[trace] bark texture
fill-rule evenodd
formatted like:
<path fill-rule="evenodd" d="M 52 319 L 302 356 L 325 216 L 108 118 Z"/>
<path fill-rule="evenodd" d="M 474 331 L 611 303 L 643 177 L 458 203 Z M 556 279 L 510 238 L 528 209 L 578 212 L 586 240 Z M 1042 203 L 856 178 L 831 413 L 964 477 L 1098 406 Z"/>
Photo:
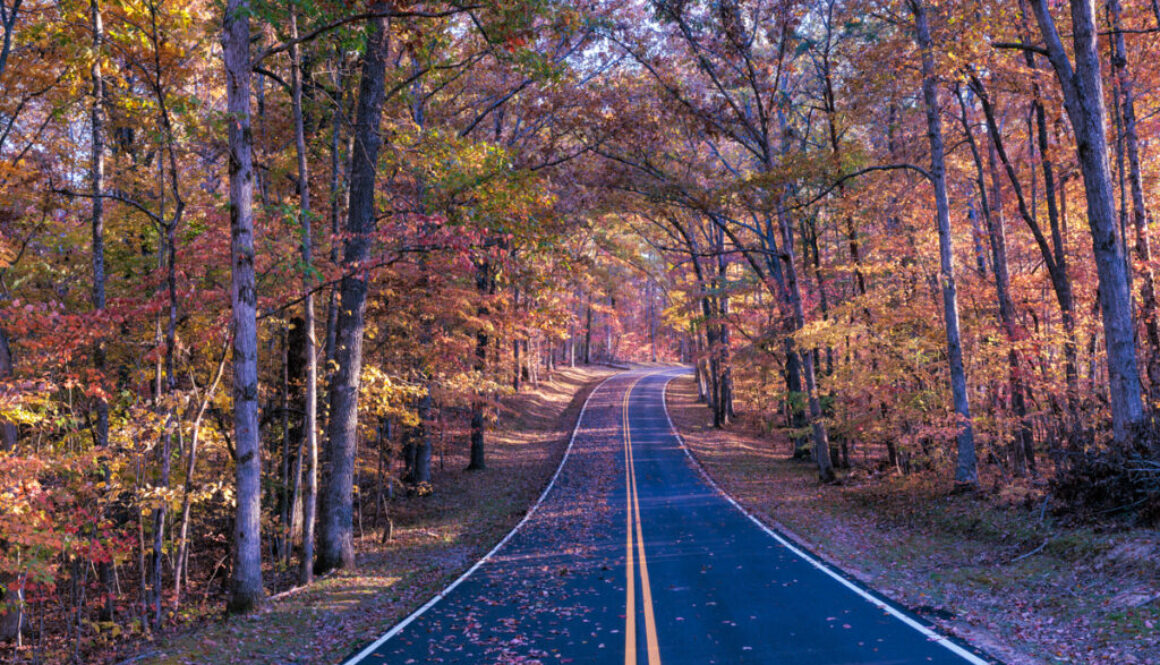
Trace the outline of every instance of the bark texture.
<path fill-rule="evenodd" d="M 250 103 L 251 58 L 250 52 L 249 0 L 229 0 L 224 20 L 223 47 L 227 78 L 232 286 L 231 290 L 232 320 L 234 330 L 233 351 L 233 389 L 236 462 L 236 508 L 232 568 L 228 609 L 232 612 L 245 612 L 257 608 L 264 599 L 261 564 L 260 531 L 261 468 L 258 405 L 257 335 L 252 211 L 254 179 Z"/>
<path fill-rule="evenodd" d="M 327 462 L 329 467 L 322 495 L 317 559 L 314 568 L 316 574 L 355 566 L 353 543 L 353 481 L 360 379 L 368 277 L 363 266 L 369 256 L 373 232 L 376 227 L 374 208 L 376 167 L 381 144 L 380 128 L 388 47 L 386 19 L 378 16 L 369 22 L 359 93 L 350 177 L 350 196 L 342 261 L 346 271 L 340 285 L 334 356 L 338 368 L 331 380 L 329 392 L 330 414 L 327 431 Z M 371 11 L 385 10 L 384 3 L 375 3 Z"/>
<path fill-rule="evenodd" d="M 1089 0 L 1070 0 L 1074 67 L 1065 50 L 1046 0 L 1030 0 L 1049 58 L 1062 90 L 1065 108 L 1073 129 L 1086 198 L 1089 224 L 1099 283 L 1098 291 L 1106 349 L 1114 439 L 1122 444 L 1134 437 L 1145 424 L 1128 273 L 1118 228 L 1111 170 L 1108 158 L 1107 123 L 1093 1 Z"/>

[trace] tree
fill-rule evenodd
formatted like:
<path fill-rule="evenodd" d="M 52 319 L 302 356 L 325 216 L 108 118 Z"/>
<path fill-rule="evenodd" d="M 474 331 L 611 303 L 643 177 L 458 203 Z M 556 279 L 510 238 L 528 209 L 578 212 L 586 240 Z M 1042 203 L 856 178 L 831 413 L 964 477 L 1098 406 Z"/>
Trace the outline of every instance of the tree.
<path fill-rule="evenodd" d="M 379 152 L 382 142 L 380 125 L 382 116 L 389 38 L 385 16 L 377 16 L 369 20 L 358 100 L 351 168 L 350 200 L 345 231 L 349 235 L 343 244 L 343 264 L 350 272 L 342 276 L 339 311 L 336 324 L 336 360 L 338 368 L 331 382 L 326 461 L 328 468 L 322 499 L 319 547 L 315 573 L 324 573 L 336 568 L 354 567 L 352 494 L 360 377 L 361 373 L 367 292 L 367 276 L 365 270 L 376 225 L 375 188 Z M 375 3 L 371 11 L 383 12 L 386 3 Z"/>
<path fill-rule="evenodd" d="M 919 47 L 922 66 L 922 88 L 927 120 L 927 136 L 930 147 L 931 165 L 927 176 L 933 185 L 936 207 L 936 219 L 939 241 L 940 270 L 939 283 L 943 300 L 943 311 L 954 408 L 957 451 L 954 483 L 964 490 L 977 488 L 978 480 L 973 425 L 969 403 L 967 379 L 964 368 L 954 261 L 947 194 L 945 156 L 933 46 L 926 8 L 921 0 L 907 0 L 914 18 L 916 40 Z"/>
<path fill-rule="evenodd" d="M 234 558 L 228 607 L 231 612 L 248 612 L 260 606 L 264 598 L 261 564 L 260 528 L 261 463 L 258 416 L 258 370 L 256 316 L 257 298 L 254 269 L 253 187 L 254 183 L 250 105 L 251 86 L 250 27 L 250 5 L 248 0 L 228 0 L 223 21 L 223 50 L 227 80 L 229 152 L 231 261 L 231 306 L 233 314 L 233 400 L 236 459 L 236 512 L 233 538 Z"/>
<path fill-rule="evenodd" d="M 1135 322 L 1122 243 L 1117 227 L 1112 175 L 1108 158 L 1107 126 L 1094 6 L 1092 0 L 1070 0 L 1074 62 L 1068 57 L 1046 0 L 1030 0 L 1045 47 L 1024 46 L 1042 51 L 1051 64 L 1063 94 L 1065 107 L 1076 141 L 1076 151 L 1083 179 L 1092 244 L 1099 281 L 1099 296 L 1106 350 L 1114 436 L 1118 442 L 1125 443 L 1140 435 L 1145 421 L 1135 342 Z"/>

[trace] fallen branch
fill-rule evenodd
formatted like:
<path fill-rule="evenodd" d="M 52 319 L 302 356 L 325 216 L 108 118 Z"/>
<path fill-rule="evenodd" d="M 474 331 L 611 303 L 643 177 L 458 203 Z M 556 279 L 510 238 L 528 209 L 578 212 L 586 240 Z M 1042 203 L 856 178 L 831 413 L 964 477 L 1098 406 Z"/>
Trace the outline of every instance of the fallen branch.
<path fill-rule="evenodd" d="M 1038 553 L 1044 549 L 1048 543 L 1050 539 L 1046 539 L 1041 545 L 1029 552 L 1013 559 L 1010 563 L 1014 563 Z"/>

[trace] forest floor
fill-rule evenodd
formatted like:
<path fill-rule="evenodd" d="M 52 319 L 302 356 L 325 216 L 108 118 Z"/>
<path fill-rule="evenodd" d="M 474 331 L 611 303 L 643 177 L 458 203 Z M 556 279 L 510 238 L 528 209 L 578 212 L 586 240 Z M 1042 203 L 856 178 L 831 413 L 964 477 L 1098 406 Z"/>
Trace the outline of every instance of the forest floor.
<path fill-rule="evenodd" d="M 451 441 L 441 455 L 438 444 L 432 463 L 432 495 L 421 497 L 397 497 L 390 507 L 394 535 L 388 543 L 381 542 L 382 529 L 372 528 L 373 508 L 363 520 L 364 536 L 356 539 L 358 569 L 338 572 L 307 587 L 272 597 L 263 610 L 248 616 L 210 619 L 192 624 L 181 632 L 138 647 L 133 662 L 162 665 L 289 664 L 334 664 L 386 631 L 462 573 L 514 527 L 532 505 L 559 464 L 584 398 L 599 381 L 614 372 L 611 368 L 591 367 L 556 371 L 552 381 L 542 381 L 539 388 L 503 399 L 497 431 L 490 432 L 486 472 L 467 472 L 466 432 L 449 432 Z"/>
<path fill-rule="evenodd" d="M 951 496 L 949 479 L 923 474 L 903 476 L 848 473 L 837 486 L 819 486 L 814 465 L 790 459 L 790 443 L 782 434 L 763 435 L 757 427 L 742 422 L 722 430 L 712 429 L 708 408 L 696 401 L 695 385 L 689 377 L 671 382 L 667 401 L 673 421 L 700 463 L 723 488 L 762 520 L 788 533 L 814 552 L 890 598 L 1010 665 L 1119 665 L 1160 663 L 1160 533 L 1117 523 L 1068 525 L 1042 509 L 1043 487 L 1002 485 L 984 476 L 984 487 L 996 488 L 973 496 Z"/>

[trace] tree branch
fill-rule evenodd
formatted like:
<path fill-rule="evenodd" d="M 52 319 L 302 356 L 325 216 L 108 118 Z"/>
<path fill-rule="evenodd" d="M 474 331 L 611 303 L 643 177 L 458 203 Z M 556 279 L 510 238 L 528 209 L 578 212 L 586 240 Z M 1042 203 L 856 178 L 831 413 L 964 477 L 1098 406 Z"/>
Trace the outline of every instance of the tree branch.
<path fill-rule="evenodd" d="M 355 22 L 377 18 L 443 18 L 452 16 L 475 9 L 479 9 L 483 5 L 468 5 L 441 12 L 385 10 L 383 11 L 365 12 L 344 17 L 323 25 L 300 36 L 266 48 L 255 55 L 251 65 L 256 66 L 268 57 L 287 51 L 290 47 L 313 40 L 328 32 Z"/>

